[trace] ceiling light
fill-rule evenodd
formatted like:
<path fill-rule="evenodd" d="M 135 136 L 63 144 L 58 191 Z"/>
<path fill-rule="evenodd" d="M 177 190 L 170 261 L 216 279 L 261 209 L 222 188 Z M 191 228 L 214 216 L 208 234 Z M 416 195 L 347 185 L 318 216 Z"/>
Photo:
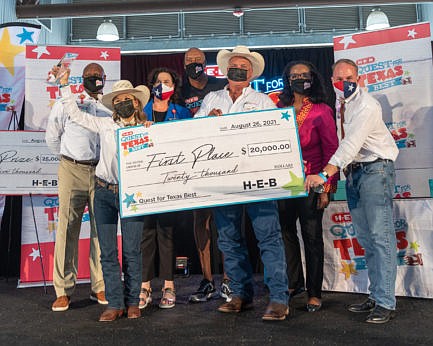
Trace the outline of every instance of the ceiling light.
<path fill-rule="evenodd" d="M 373 30 L 382 29 L 390 27 L 390 26 L 387 15 L 378 8 L 373 8 L 367 18 L 366 25 L 366 30 Z"/>
<path fill-rule="evenodd" d="M 111 19 L 108 19 L 108 21 L 104 19 L 104 22 L 100 24 L 100 25 L 97 31 L 97 37 L 96 35 L 97 40 L 104 41 L 114 41 L 119 40 L 119 36 L 118 32 L 117 27 L 113 24 Z"/>

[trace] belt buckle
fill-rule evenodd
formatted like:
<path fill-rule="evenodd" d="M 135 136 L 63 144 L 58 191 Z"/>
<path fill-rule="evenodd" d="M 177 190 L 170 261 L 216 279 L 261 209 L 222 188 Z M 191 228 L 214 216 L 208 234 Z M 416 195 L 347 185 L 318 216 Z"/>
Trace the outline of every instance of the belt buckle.
<path fill-rule="evenodd" d="M 343 173 L 345 176 L 346 177 L 349 175 L 350 171 L 350 164 L 344 168 L 343 169 Z"/>

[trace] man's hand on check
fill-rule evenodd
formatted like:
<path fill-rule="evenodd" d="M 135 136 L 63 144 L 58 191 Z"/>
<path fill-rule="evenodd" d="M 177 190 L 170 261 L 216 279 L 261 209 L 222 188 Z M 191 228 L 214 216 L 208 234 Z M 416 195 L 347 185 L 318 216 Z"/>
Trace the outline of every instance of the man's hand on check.
<path fill-rule="evenodd" d="M 221 110 L 222 109 L 217 109 L 215 108 L 211 110 L 208 115 L 211 116 L 221 116 L 223 114 Z"/>

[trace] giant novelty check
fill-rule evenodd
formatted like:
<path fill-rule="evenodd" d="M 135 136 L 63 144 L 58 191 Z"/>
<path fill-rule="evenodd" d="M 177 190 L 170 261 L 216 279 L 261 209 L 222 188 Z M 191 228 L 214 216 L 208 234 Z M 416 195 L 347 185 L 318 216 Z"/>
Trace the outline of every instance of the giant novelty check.
<path fill-rule="evenodd" d="M 23 131 L 0 131 L 0 194 L 57 194 L 57 183 L 58 157 L 50 152 L 45 142 L 45 132 Z"/>
<path fill-rule="evenodd" d="M 303 185 L 304 177 L 298 134 L 293 108 L 286 108 L 233 114 L 217 117 L 208 117 L 155 124 L 148 128 L 142 126 L 123 128 L 118 131 L 121 215 L 126 217 L 148 214 L 238 203 L 244 203 L 283 198 L 306 196 Z"/>

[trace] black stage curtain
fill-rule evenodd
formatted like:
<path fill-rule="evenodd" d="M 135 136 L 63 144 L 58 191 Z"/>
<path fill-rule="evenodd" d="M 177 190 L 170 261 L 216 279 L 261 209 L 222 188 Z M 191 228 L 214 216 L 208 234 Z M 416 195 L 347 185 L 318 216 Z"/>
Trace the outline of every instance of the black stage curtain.
<path fill-rule="evenodd" d="M 296 60 L 304 60 L 312 62 L 318 69 L 324 77 L 330 97 L 329 104 L 333 107 L 333 95 L 331 81 L 331 67 L 334 61 L 333 52 L 333 47 L 323 47 L 321 48 L 292 48 L 270 49 L 254 50 L 263 55 L 265 62 L 265 69 L 262 76 L 267 79 L 272 79 L 281 77 L 285 66 L 288 62 Z M 140 84 L 148 85 L 148 78 L 150 73 L 154 68 L 163 67 L 169 68 L 177 72 L 181 79 L 185 79 L 183 64 L 184 53 L 175 53 L 173 54 L 151 55 L 125 55 L 121 57 L 121 78 L 131 81 L 134 86 Z M 216 65 L 216 58 L 217 52 L 206 52 L 207 65 Z"/>

